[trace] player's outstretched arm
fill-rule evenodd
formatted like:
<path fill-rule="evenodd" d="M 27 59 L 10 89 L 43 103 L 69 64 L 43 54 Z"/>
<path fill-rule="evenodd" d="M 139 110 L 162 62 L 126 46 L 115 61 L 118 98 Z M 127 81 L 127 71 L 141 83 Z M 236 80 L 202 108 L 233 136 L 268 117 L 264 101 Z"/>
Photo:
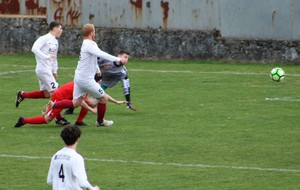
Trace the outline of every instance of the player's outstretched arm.
<path fill-rule="evenodd" d="M 116 100 L 107 94 L 104 95 L 106 99 L 110 102 L 112 102 L 120 105 L 121 104 L 125 104 L 128 102 L 126 101 L 120 101 Z"/>
<path fill-rule="evenodd" d="M 85 101 L 82 101 L 81 105 L 80 106 L 93 113 L 97 113 L 97 108 L 93 108 L 88 105 Z"/>

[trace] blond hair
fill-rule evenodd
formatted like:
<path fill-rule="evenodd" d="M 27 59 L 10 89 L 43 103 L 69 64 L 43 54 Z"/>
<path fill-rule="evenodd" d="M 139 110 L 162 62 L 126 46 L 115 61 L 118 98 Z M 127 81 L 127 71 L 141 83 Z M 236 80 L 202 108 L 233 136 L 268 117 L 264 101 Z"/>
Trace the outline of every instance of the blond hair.
<path fill-rule="evenodd" d="M 84 25 L 83 25 L 82 29 L 82 33 L 83 37 L 89 36 L 95 29 L 93 24 L 88 23 Z"/>

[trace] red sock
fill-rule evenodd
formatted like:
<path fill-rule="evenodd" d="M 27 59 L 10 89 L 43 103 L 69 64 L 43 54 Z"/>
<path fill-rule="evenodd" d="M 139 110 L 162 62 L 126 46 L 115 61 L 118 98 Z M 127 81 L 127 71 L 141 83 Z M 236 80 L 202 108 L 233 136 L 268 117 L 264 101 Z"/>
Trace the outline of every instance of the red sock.
<path fill-rule="evenodd" d="M 55 118 L 58 120 L 62 119 L 62 118 L 61 114 L 58 114 Z"/>
<path fill-rule="evenodd" d="M 69 108 L 73 108 L 73 104 L 72 100 L 62 100 L 54 103 L 53 108 L 62 108 L 60 109 Z"/>
<path fill-rule="evenodd" d="M 104 122 L 103 121 L 106 110 L 106 102 L 105 104 L 99 103 L 98 102 L 97 109 L 97 121 L 100 123 Z"/>
<path fill-rule="evenodd" d="M 42 98 L 46 98 L 44 92 L 40 91 L 33 91 L 31 92 L 24 92 L 20 95 L 24 98 L 37 99 Z"/>
<path fill-rule="evenodd" d="M 42 116 L 35 116 L 37 117 L 29 118 L 24 118 L 23 123 L 24 124 L 46 124 L 46 121 L 44 117 Z"/>
<path fill-rule="evenodd" d="M 84 108 L 81 108 L 80 112 L 76 121 L 79 123 L 81 123 L 86 115 L 87 115 L 88 112 L 89 111 Z"/>

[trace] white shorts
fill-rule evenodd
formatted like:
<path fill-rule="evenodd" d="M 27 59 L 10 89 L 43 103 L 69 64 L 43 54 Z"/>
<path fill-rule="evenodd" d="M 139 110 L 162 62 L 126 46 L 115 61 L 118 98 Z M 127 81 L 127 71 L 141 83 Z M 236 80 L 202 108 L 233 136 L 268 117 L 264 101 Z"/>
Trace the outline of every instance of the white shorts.
<path fill-rule="evenodd" d="M 58 85 L 58 84 L 52 73 L 42 72 L 44 73 L 36 72 L 36 74 L 38 78 L 39 81 L 40 91 L 48 90 L 46 91 L 51 92 L 57 89 Z"/>
<path fill-rule="evenodd" d="M 77 99 L 81 97 L 84 97 L 87 92 L 90 96 L 91 96 L 97 99 L 98 99 L 104 96 L 105 94 L 105 92 L 98 83 L 94 80 L 87 81 L 83 80 L 76 80 L 75 78 L 74 83 L 74 88 L 73 95 L 73 99 Z"/>

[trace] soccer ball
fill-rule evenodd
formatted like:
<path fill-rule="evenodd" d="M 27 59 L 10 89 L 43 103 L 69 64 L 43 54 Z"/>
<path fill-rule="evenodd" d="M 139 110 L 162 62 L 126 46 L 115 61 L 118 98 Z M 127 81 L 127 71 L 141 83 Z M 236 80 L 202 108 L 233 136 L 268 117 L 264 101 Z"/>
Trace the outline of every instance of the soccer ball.
<path fill-rule="evenodd" d="M 277 68 L 273 68 L 271 71 L 270 76 L 273 81 L 277 81 L 278 82 L 282 80 L 284 78 L 285 74 L 284 70 L 282 68 L 276 67 Z"/>

